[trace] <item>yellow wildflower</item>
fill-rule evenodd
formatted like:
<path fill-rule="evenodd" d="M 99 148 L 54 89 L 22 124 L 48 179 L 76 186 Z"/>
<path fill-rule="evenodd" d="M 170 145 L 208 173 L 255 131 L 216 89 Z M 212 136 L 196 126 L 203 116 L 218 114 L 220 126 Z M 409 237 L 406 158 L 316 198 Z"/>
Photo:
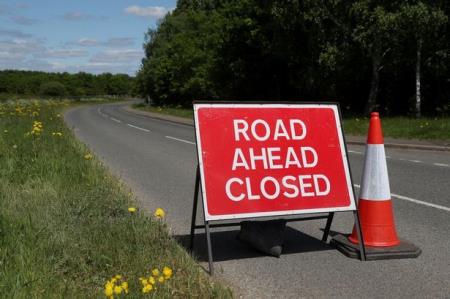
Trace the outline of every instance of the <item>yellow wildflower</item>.
<path fill-rule="evenodd" d="M 115 279 L 119 280 L 122 279 L 122 276 L 118 274 L 115 276 Z"/>
<path fill-rule="evenodd" d="M 159 270 L 155 268 L 155 269 L 152 270 L 152 274 L 155 278 L 156 277 L 160 275 L 160 271 Z"/>
<path fill-rule="evenodd" d="M 114 293 L 117 295 L 121 294 L 123 290 L 121 286 L 115 286 L 114 289 Z"/>
<path fill-rule="evenodd" d="M 165 217 L 165 211 L 161 208 L 157 208 L 154 213 L 154 215 L 155 217 L 160 219 Z"/>
<path fill-rule="evenodd" d="M 130 213 L 135 213 L 137 209 L 134 207 L 129 207 L 128 210 Z"/>
<path fill-rule="evenodd" d="M 149 293 L 153 288 L 154 287 L 150 284 L 148 284 L 144 286 L 142 290 L 143 293 Z"/>
<path fill-rule="evenodd" d="M 148 284 L 148 280 L 146 279 L 142 279 L 141 282 L 143 286 L 149 285 Z"/>
<path fill-rule="evenodd" d="M 89 153 L 88 153 L 84 155 L 84 159 L 89 160 L 90 160 L 94 157 Z"/>
<path fill-rule="evenodd" d="M 128 293 L 128 283 L 126 282 L 122 282 L 121 286 L 123 290 L 124 290 L 127 295 Z"/>
<path fill-rule="evenodd" d="M 155 284 L 156 282 L 154 278 L 154 277 L 151 276 L 148 278 L 148 282 L 151 284 Z"/>
<path fill-rule="evenodd" d="M 114 290 L 114 285 L 110 282 L 108 282 L 105 286 L 104 294 L 108 297 L 109 297 L 113 296 Z"/>
<path fill-rule="evenodd" d="M 173 273 L 172 269 L 166 266 L 162 269 L 164 270 L 162 271 L 165 278 L 166 279 L 170 279 Z"/>
<path fill-rule="evenodd" d="M 160 283 L 163 283 L 165 279 L 164 280 L 164 276 L 160 276 L 158 279 L 159 284 Z"/>

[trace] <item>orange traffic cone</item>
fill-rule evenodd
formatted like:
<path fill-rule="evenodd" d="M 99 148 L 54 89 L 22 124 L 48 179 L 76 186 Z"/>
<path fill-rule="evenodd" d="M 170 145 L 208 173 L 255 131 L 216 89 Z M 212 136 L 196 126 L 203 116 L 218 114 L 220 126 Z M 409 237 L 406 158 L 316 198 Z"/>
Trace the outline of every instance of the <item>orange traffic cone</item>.
<path fill-rule="evenodd" d="M 358 206 L 360 221 L 365 245 L 379 247 L 400 245 L 395 226 L 391 199 L 389 183 L 380 118 L 378 112 L 372 112 L 370 118 L 369 129 L 365 156 L 365 160 Z M 357 245 L 358 239 L 355 226 L 349 240 Z"/>
<path fill-rule="evenodd" d="M 359 220 L 361 225 L 361 230 L 365 251 L 366 260 L 405 258 L 411 258 L 419 256 L 421 252 L 420 248 L 411 243 L 398 238 L 395 226 L 389 183 L 381 124 L 379 113 L 373 112 L 370 116 L 370 120 L 365 159 L 358 205 Z M 352 234 L 348 238 L 344 235 L 339 233 L 334 236 L 331 243 L 341 252 L 351 258 L 361 258 L 359 241 L 355 223 Z"/>

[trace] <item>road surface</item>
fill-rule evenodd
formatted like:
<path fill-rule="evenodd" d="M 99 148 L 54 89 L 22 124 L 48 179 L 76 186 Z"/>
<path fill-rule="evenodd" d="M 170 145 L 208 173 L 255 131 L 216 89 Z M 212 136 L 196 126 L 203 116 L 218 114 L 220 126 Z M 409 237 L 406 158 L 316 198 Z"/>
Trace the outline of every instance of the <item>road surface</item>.
<path fill-rule="evenodd" d="M 222 280 L 233 288 L 237 297 L 248 298 L 415 298 L 450 298 L 450 152 L 441 152 L 386 149 L 389 175 L 397 229 L 399 236 L 419 246 L 423 252 L 418 259 L 391 260 L 362 262 L 346 257 L 333 248 L 320 242 L 325 220 L 289 223 L 281 258 L 264 256 L 235 240 L 239 227 L 213 231 L 212 237 L 216 274 Z M 77 137 L 87 144 L 104 163 L 131 188 L 137 196 L 141 208 L 151 212 L 158 207 L 165 208 L 171 233 L 183 245 L 188 239 L 194 187 L 195 170 L 197 162 L 193 127 L 137 115 L 123 109 L 125 103 L 114 104 L 78 107 L 65 113 L 65 120 L 74 131 Z M 359 184 L 362 170 L 364 146 L 349 146 L 350 165 L 355 185 Z M 353 225 L 353 217 L 351 212 L 336 214 L 331 231 L 349 233 Z M 194 254 L 205 267 L 207 259 L 203 233 L 197 234 Z"/>

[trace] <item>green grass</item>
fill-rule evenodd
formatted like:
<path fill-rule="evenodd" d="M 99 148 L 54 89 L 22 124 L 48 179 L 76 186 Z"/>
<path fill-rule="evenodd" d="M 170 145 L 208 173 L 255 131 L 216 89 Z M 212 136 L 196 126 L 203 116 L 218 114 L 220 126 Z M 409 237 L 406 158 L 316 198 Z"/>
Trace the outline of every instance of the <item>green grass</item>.
<path fill-rule="evenodd" d="M 382 117 L 381 119 L 384 137 L 412 139 L 425 139 L 446 140 L 450 140 L 450 117 L 434 118 L 423 118 L 419 119 L 402 117 Z M 346 118 L 343 122 L 345 134 L 356 135 L 366 135 L 368 130 L 369 118 Z"/>
<path fill-rule="evenodd" d="M 382 123 L 384 136 L 387 137 L 411 139 L 425 139 L 446 140 L 450 140 L 450 117 L 428 118 L 423 118 L 419 119 L 403 117 L 382 117 Z M 148 106 L 144 104 L 136 104 L 132 107 L 141 110 L 183 117 L 193 119 L 193 110 L 191 109 L 178 107 L 170 107 Z M 345 134 L 360 135 L 366 136 L 370 119 L 362 117 L 354 117 L 350 118 L 344 118 L 343 122 Z"/>
<path fill-rule="evenodd" d="M 127 208 L 136 205 L 129 190 L 108 174 L 106 170 L 96 158 L 89 155 L 87 148 L 76 141 L 71 131 L 67 129 L 61 117 L 61 110 L 69 106 L 68 102 L 28 102 L 0 104 L 0 293 L 2 298 L 103 298 L 105 282 L 118 273 L 130 284 L 128 298 L 146 297 L 161 298 L 223 298 L 232 296 L 228 289 L 210 280 L 204 272 L 186 252 L 169 235 L 164 221 L 149 216 L 153 211 L 130 213 Z M 164 283 L 156 283 L 157 289 L 144 295 L 139 277 L 148 276 L 151 269 L 165 267 L 173 268 L 173 276 Z M 42 131 L 38 134 L 31 134 L 35 121 L 42 122 Z"/>
<path fill-rule="evenodd" d="M 143 104 L 135 104 L 131 106 L 136 109 L 158 113 L 175 116 L 180 117 L 193 119 L 193 112 L 192 108 L 184 108 L 180 106 L 151 106 Z"/>

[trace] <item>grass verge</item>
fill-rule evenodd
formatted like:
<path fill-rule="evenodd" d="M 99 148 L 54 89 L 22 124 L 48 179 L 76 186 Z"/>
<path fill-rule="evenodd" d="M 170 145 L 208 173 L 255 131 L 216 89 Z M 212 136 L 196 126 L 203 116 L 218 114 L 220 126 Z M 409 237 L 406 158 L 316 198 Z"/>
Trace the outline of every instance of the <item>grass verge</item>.
<path fill-rule="evenodd" d="M 383 134 L 386 137 L 412 139 L 425 139 L 446 140 L 450 140 L 450 117 L 428 118 L 423 118 L 419 119 L 403 117 L 382 117 Z M 178 107 L 170 107 L 148 106 L 144 104 L 134 104 L 133 108 L 141 110 L 182 117 L 193 119 L 193 110 L 191 109 Z M 345 133 L 351 135 L 367 135 L 369 120 L 367 117 L 353 117 L 351 118 L 344 118 L 343 123 Z"/>
<path fill-rule="evenodd" d="M 381 121 L 383 129 L 383 133 L 385 137 L 412 139 L 423 139 L 446 140 L 450 140 L 450 117 L 434 118 L 423 118 L 419 119 L 403 117 L 382 117 Z M 348 118 L 344 119 L 344 129 L 347 134 L 358 135 L 366 135 L 368 130 L 369 118 L 354 118 Z"/>
<path fill-rule="evenodd" d="M 193 109 L 191 108 L 184 108 L 180 106 L 173 106 L 175 107 L 167 106 L 152 106 L 141 103 L 137 104 L 133 104 L 132 107 L 139 110 L 146 111 L 163 114 L 193 119 Z"/>
<path fill-rule="evenodd" d="M 168 234 L 164 219 L 150 218 L 141 211 L 130 212 L 129 207 L 136 207 L 130 192 L 114 178 L 109 175 L 105 169 L 86 148 L 77 141 L 61 120 L 61 110 L 69 103 L 46 101 L 27 101 L 0 105 L 0 201 L 0 292 L 2 298 L 80 298 L 105 297 L 105 283 L 109 282 L 120 288 L 112 289 L 114 298 L 128 297 L 187 298 L 224 298 L 232 296 L 228 289 L 211 281 L 195 262 Z M 150 285 L 143 294 L 144 284 Z M 160 269 L 152 274 L 152 269 Z"/>

